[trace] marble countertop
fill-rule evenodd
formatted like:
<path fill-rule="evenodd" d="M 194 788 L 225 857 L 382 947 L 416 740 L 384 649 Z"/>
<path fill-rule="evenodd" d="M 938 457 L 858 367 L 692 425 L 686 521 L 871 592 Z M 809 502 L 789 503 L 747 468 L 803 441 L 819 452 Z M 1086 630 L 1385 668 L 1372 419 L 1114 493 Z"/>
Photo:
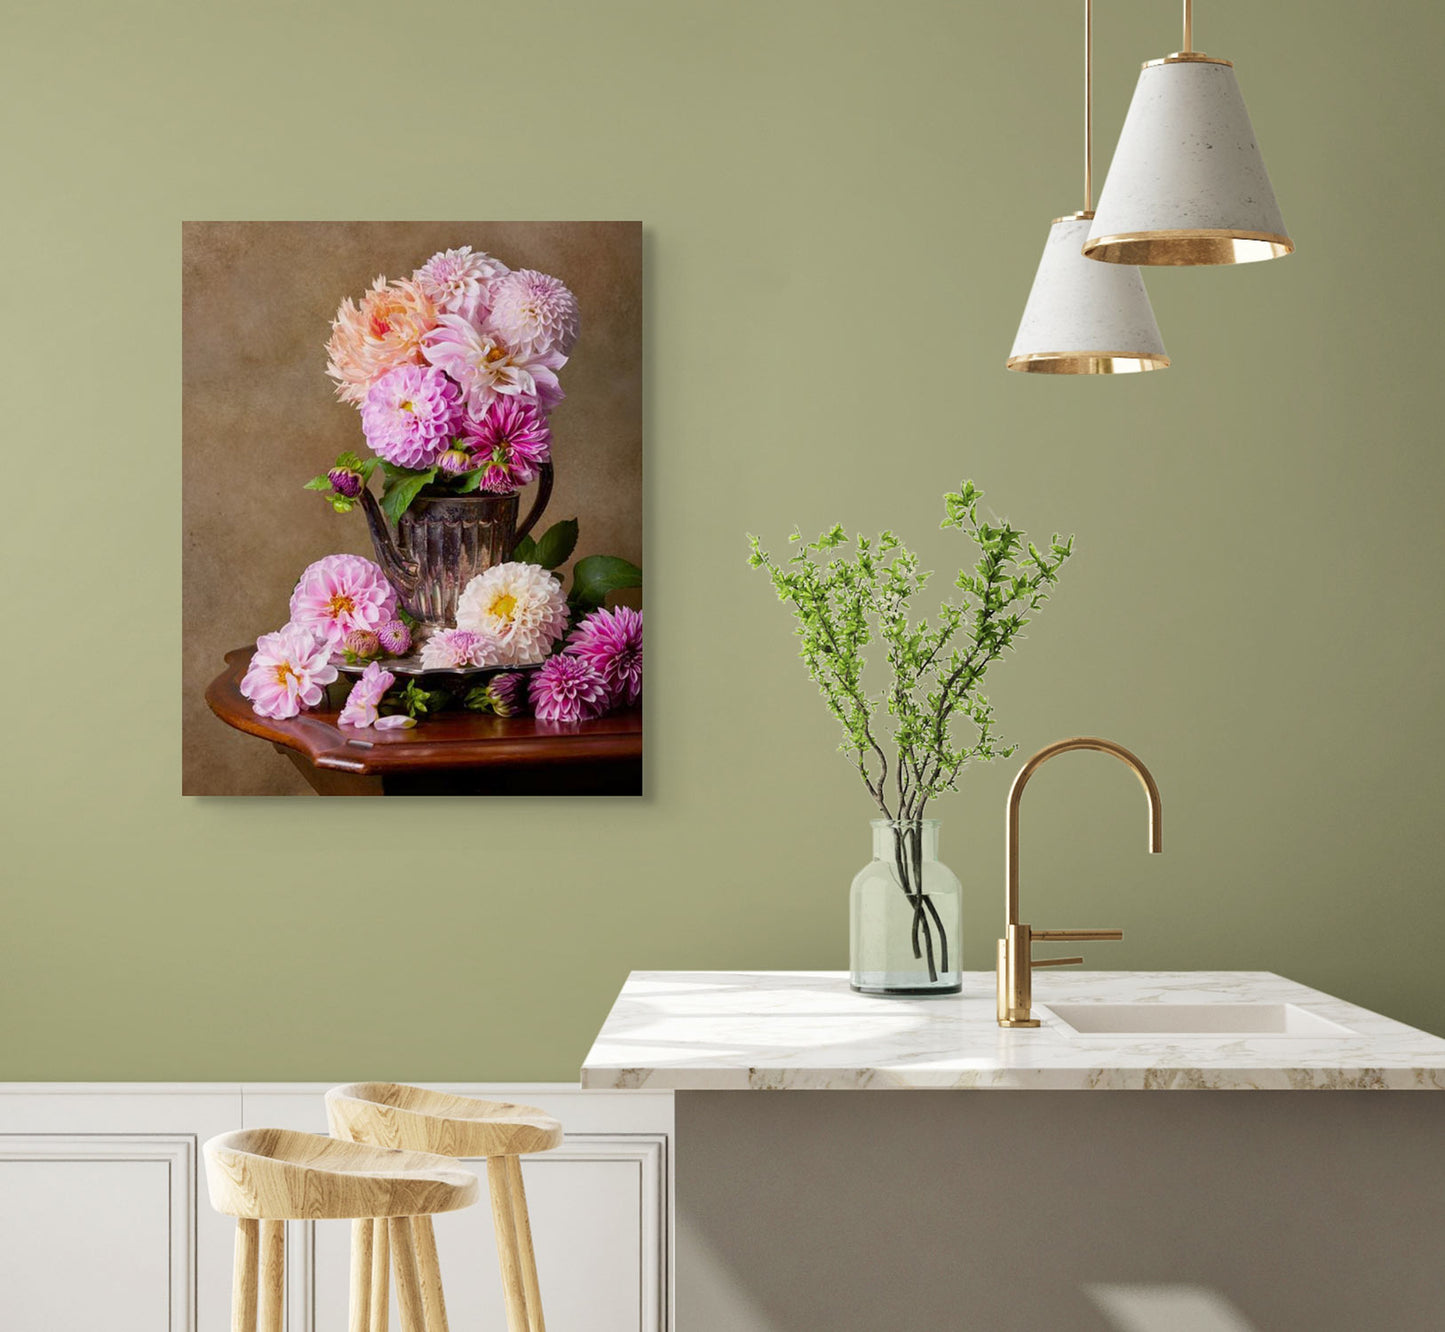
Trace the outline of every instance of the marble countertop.
<path fill-rule="evenodd" d="M 1268 972 L 1099 972 L 1062 970 L 1034 973 L 1034 1011 L 1044 1024 L 1038 1029 L 1008 1030 L 996 1026 L 993 972 L 964 973 L 962 995 L 922 999 L 880 999 L 851 992 L 846 972 L 632 972 L 582 1066 L 583 1088 L 709 1090 L 1010 1089 L 1445 1090 L 1445 1040 Z M 1050 1011 L 1049 1004 L 1291 1004 L 1349 1029 L 1346 1036 L 1076 1034 Z"/>

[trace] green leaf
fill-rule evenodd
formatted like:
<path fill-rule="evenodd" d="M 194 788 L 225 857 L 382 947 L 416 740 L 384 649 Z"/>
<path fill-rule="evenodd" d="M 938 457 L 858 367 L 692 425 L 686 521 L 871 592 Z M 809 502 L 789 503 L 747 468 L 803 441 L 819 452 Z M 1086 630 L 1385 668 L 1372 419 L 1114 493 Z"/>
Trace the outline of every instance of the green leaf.
<path fill-rule="evenodd" d="M 414 472 L 404 469 L 397 469 L 403 476 L 393 480 L 390 475 L 391 470 L 388 465 L 388 481 L 383 493 L 381 507 L 391 521 L 395 524 L 424 487 L 436 478 L 437 468 L 432 468 L 424 472 Z"/>
<path fill-rule="evenodd" d="M 579 528 L 576 518 L 559 521 L 548 529 L 536 544 L 536 563 L 549 570 L 557 569 L 571 555 L 577 544 Z"/>
<path fill-rule="evenodd" d="M 368 482 L 379 464 L 381 460 L 374 457 L 361 462 L 355 470 L 358 470 L 362 476 L 364 482 Z"/>
<path fill-rule="evenodd" d="M 318 491 L 328 491 L 332 489 L 332 484 L 328 475 L 320 475 L 305 483 L 303 488 L 307 490 Z"/>
<path fill-rule="evenodd" d="M 518 541 L 513 550 L 512 555 L 513 561 L 524 563 L 537 563 L 537 543 L 529 536 L 525 536 Z"/>
<path fill-rule="evenodd" d="M 484 474 L 485 469 L 481 468 L 462 474 L 459 483 L 456 487 L 455 494 L 466 494 L 475 491 L 478 487 Z"/>
<path fill-rule="evenodd" d="M 576 607 L 589 609 L 602 606 L 610 592 L 623 588 L 640 587 L 642 583 L 642 571 L 638 567 L 619 557 L 600 555 L 590 555 L 577 562 L 573 571 L 573 587 L 569 599 Z"/>

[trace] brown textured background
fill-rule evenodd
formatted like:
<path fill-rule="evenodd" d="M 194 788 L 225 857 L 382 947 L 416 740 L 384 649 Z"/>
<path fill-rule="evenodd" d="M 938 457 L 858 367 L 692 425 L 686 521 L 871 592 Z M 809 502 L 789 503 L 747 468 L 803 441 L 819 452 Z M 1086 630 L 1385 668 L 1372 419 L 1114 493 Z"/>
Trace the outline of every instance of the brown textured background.
<path fill-rule="evenodd" d="M 641 224 L 636 222 L 188 222 L 183 225 L 183 497 L 184 546 L 183 787 L 186 795 L 310 794 L 300 774 L 268 745 L 223 725 L 206 709 L 202 691 L 222 666 L 223 653 L 285 623 L 289 594 L 305 564 L 336 551 L 373 555 L 362 513 L 338 515 L 302 485 L 347 448 L 366 455 L 358 412 L 335 399 L 324 347 L 336 309 L 344 297 L 358 298 L 378 274 L 405 278 L 437 250 L 465 245 L 492 253 L 513 268 L 534 268 L 560 278 L 576 293 L 582 313 L 582 333 L 560 378 L 567 397 L 552 414 L 556 487 L 536 530 L 566 516 L 580 519 L 579 555 L 605 552 L 642 564 L 641 299 Z M 525 515 L 534 491 L 520 497 Z"/>

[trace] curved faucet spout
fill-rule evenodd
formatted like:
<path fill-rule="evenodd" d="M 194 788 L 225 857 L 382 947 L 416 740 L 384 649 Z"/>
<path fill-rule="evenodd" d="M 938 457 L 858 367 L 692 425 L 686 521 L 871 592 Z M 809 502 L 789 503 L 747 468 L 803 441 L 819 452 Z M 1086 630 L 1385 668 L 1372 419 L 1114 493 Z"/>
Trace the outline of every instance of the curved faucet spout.
<path fill-rule="evenodd" d="M 1037 752 L 1021 768 L 1011 786 L 1007 802 L 1006 873 L 1006 922 L 1011 925 L 1019 923 L 1019 831 L 1020 805 L 1023 791 L 1032 775 L 1047 760 L 1059 754 L 1073 750 L 1093 750 L 1113 755 L 1132 769 L 1145 790 L 1149 809 L 1149 852 L 1158 854 L 1162 849 L 1162 804 L 1157 784 L 1145 764 L 1129 750 L 1114 742 L 1099 737 L 1077 737 L 1058 741 Z"/>
<path fill-rule="evenodd" d="M 1020 769 L 1011 787 L 1007 802 L 1006 875 L 1006 928 L 997 950 L 997 1019 L 1003 1028 L 1037 1028 L 1041 1021 L 1032 1015 L 1032 970 L 1036 967 L 1082 963 L 1083 958 L 1033 958 L 1033 941 L 1122 940 L 1122 929 L 1098 929 L 1036 930 L 1019 920 L 1019 812 L 1023 791 L 1034 772 L 1047 760 L 1061 753 L 1078 749 L 1095 750 L 1113 755 L 1132 769 L 1146 792 L 1149 808 L 1149 852 L 1161 851 L 1162 806 L 1157 785 L 1143 761 L 1121 745 L 1098 737 L 1078 737 L 1059 741 L 1035 753 Z"/>

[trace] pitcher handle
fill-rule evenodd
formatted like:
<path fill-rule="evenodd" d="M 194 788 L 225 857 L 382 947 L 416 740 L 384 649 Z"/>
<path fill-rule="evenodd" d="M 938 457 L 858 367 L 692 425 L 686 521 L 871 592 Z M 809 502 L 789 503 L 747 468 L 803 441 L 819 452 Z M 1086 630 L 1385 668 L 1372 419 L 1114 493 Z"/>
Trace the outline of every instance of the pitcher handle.
<path fill-rule="evenodd" d="M 550 498 L 553 486 L 553 467 L 550 460 L 542 464 L 539 474 L 537 491 L 532 506 L 516 531 L 513 540 L 514 545 L 528 535 L 540 517 Z"/>

